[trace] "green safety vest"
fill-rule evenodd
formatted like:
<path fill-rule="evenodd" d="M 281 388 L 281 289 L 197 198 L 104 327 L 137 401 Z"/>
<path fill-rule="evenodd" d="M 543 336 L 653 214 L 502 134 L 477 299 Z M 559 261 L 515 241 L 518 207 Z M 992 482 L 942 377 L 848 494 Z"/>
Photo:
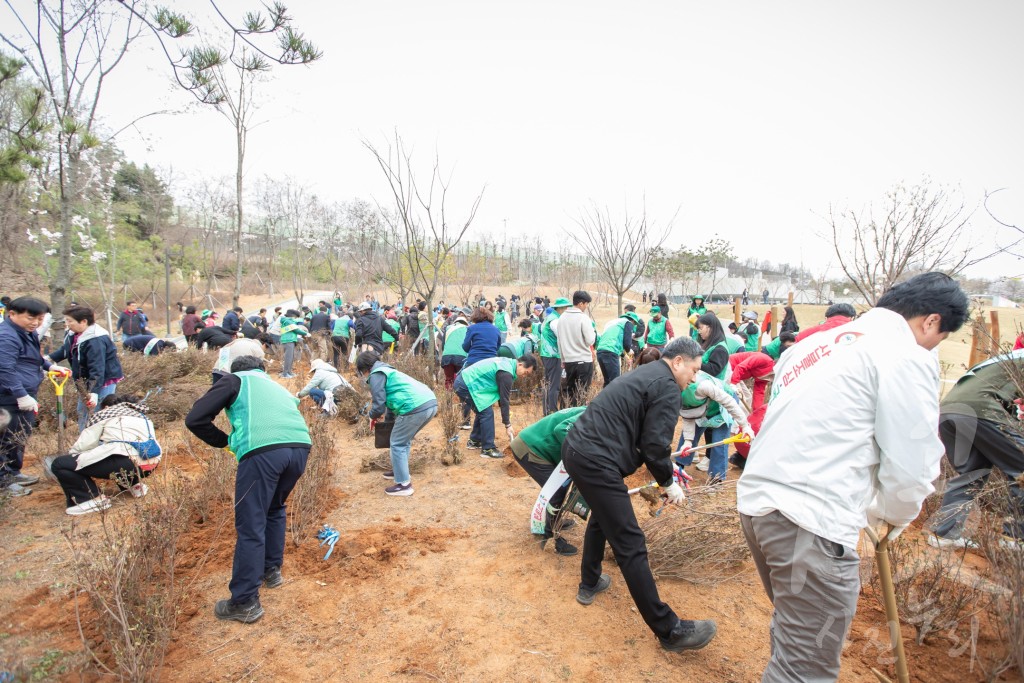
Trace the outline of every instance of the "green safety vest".
<path fill-rule="evenodd" d="M 599 337 L 596 350 L 611 352 L 617 355 L 624 354 L 623 340 L 624 330 L 627 323 L 632 322 L 628 319 L 623 317 L 612 320 L 605 327 L 604 331 Z"/>
<path fill-rule="evenodd" d="M 717 416 L 721 413 L 721 406 L 717 402 L 697 396 L 696 391 L 699 383 L 708 380 L 712 380 L 731 395 L 735 396 L 733 390 L 720 380 L 703 371 L 699 371 L 695 377 L 693 382 L 681 394 L 683 409 L 690 409 L 699 407 L 703 405 L 707 405 L 705 417 L 710 418 Z"/>
<path fill-rule="evenodd" d="M 648 331 L 646 341 L 648 345 L 659 346 L 665 345 L 667 342 L 666 323 L 667 319 L 663 317 L 657 321 L 652 318 L 648 323 Z"/>
<path fill-rule="evenodd" d="M 746 351 L 758 351 L 758 340 L 760 336 L 760 331 L 756 323 L 752 323 L 748 322 L 743 325 L 741 329 L 745 332 L 751 323 L 757 331 L 753 334 L 748 336 L 746 343 L 744 347 Z"/>
<path fill-rule="evenodd" d="M 774 360 L 779 360 L 781 353 L 781 337 L 776 337 L 768 344 L 762 348 L 762 351 L 768 355 Z"/>
<path fill-rule="evenodd" d="M 404 415 L 413 411 L 431 400 L 436 400 L 435 394 L 429 387 L 385 364 L 381 364 L 371 370 L 371 374 L 376 373 L 384 374 L 386 378 L 386 406 L 393 413 L 397 415 Z"/>
<path fill-rule="evenodd" d="M 381 317 L 381 332 L 382 340 L 386 346 L 398 340 L 397 337 L 401 330 L 397 331 L 396 332 L 393 326 L 398 324 L 387 318 Z"/>
<path fill-rule="evenodd" d="M 347 316 L 343 316 L 338 319 L 335 322 L 332 329 L 332 336 L 348 338 L 350 335 L 350 329 L 348 325 L 350 318 Z"/>
<path fill-rule="evenodd" d="M 507 332 L 507 321 L 505 312 L 495 312 L 495 319 L 494 323 L 497 328 L 503 332 Z"/>
<path fill-rule="evenodd" d="M 702 356 L 702 363 L 706 363 L 708 362 L 713 351 L 720 346 L 725 347 L 728 352 L 728 344 L 724 340 L 706 350 Z M 730 366 L 727 362 L 717 376 L 717 379 L 724 380 L 728 371 Z"/>
<path fill-rule="evenodd" d="M 464 358 L 468 356 L 468 352 L 464 351 L 462 345 L 466 335 L 468 327 L 462 324 L 453 324 L 446 333 L 441 356 L 456 356 Z"/>
<path fill-rule="evenodd" d="M 564 409 L 550 414 L 519 432 L 519 436 L 529 449 L 532 454 L 545 461 L 555 465 L 561 463 L 561 448 L 568 431 L 587 407 L 583 406 Z"/>
<path fill-rule="evenodd" d="M 299 400 L 259 369 L 232 373 L 242 381 L 236 400 L 225 410 L 233 431 L 228 436 L 229 447 L 239 461 L 249 452 L 269 446 L 292 444 L 311 444 L 308 428 L 298 409 Z"/>
<path fill-rule="evenodd" d="M 560 354 L 558 348 L 557 337 L 555 333 L 551 328 L 551 324 L 560 317 L 557 313 L 553 313 L 543 322 L 540 337 L 540 357 L 560 358 Z"/>
<path fill-rule="evenodd" d="M 536 348 L 536 340 L 530 335 L 527 336 L 511 339 L 502 345 L 510 350 L 514 355 L 513 357 L 518 359 L 529 353 L 533 353 Z"/>
<path fill-rule="evenodd" d="M 744 346 L 741 342 L 734 338 L 730 336 L 726 336 L 725 343 L 730 355 L 737 353 Z"/>
<path fill-rule="evenodd" d="M 497 371 L 506 371 L 511 373 L 514 379 L 517 375 L 517 360 L 497 357 L 482 360 L 461 371 L 462 378 L 478 411 L 487 409 L 500 399 L 496 377 Z"/>

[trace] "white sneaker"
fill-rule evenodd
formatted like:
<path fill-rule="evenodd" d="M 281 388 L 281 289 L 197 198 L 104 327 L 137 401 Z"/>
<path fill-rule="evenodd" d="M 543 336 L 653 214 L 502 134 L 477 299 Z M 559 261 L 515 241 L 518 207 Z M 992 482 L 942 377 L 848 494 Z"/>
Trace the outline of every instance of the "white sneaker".
<path fill-rule="evenodd" d="M 696 468 L 700 471 L 705 472 L 709 471 L 710 463 L 710 459 L 702 457 L 696 464 Z"/>
<path fill-rule="evenodd" d="M 83 515 L 107 509 L 111 507 L 111 501 L 105 496 L 102 495 L 98 497 L 84 502 L 66 509 L 66 514 L 75 516 L 79 515 Z"/>
<path fill-rule="evenodd" d="M 145 496 L 148 492 L 148 488 L 145 483 L 140 482 L 130 487 L 129 490 L 131 494 L 134 498 L 140 498 Z"/>
<path fill-rule="evenodd" d="M 964 537 L 951 538 L 939 536 L 931 532 L 927 538 L 928 544 L 932 547 L 941 549 L 956 548 L 962 549 L 965 548 L 977 548 L 980 546 L 974 541 Z"/>

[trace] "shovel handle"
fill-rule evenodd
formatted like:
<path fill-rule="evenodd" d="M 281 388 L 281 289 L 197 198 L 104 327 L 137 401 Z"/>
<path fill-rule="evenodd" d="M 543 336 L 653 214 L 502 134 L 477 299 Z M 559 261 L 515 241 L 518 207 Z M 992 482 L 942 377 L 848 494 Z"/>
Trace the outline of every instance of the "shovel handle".
<path fill-rule="evenodd" d="M 895 666 L 898 683 L 909 683 L 909 673 L 900 626 L 899 616 L 888 548 L 889 540 L 888 535 L 894 528 L 890 524 L 881 538 L 872 527 L 867 527 L 866 532 L 876 549 L 876 560 L 878 568 L 880 584 L 883 595 L 887 623 L 891 641 L 896 658 Z M 879 680 L 884 680 L 876 671 L 875 673 Z"/>
<path fill-rule="evenodd" d="M 53 371 L 48 371 L 47 376 L 54 388 L 56 396 L 63 396 L 65 386 L 71 373 L 61 373 Z"/>

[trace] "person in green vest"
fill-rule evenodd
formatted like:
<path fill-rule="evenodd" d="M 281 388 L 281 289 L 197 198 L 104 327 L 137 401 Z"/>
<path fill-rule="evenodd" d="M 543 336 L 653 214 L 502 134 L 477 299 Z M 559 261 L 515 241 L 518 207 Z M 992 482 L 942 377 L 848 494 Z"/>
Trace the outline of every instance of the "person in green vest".
<path fill-rule="evenodd" d="M 505 344 L 508 334 L 510 325 L 507 311 L 505 309 L 505 302 L 500 300 L 496 303 L 496 310 L 493 311 L 495 325 L 498 329 L 500 333 L 500 344 Z"/>
<path fill-rule="evenodd" d="M 342 309 L 342 313 L 332 324 L 331 338 L 333 351 L 333 364 L 335 368 L 340 368 L 339 362 L 344 362 L 347 368 L 349 350 L 351 345 L 354 325 L 354 319 L 348 310 Z"/>
<path fill-rule="evenodd" d="M 540 332 L 540 348 L 539 353 L 544 370 L 544 387 L 543 406 L 544 414 L 547 415 L 558 410 L 559 398 L 563 368 L 558 346 L 557 335 L 557 322 L 559 317 L 571 304 L 567 298 L 559 297 L 553 304 L 554 311 L 544 319 Z"/>
<path fill-rule="evenodd" d="M 445 388 L 451 390 L 456 376 L 461 369 L 468 354 L 463 348 L 463 344 L 469 324 L 466 311 L 468 309 L 458 310 L 457 316 L 451 324 L 444 329 L 442 337 L 441 365 L 445 375 Z"/>
<path fill-rule="evenodd" d="M 670 322 L 662 314 L 660 306 L 654 306 L 649 310 L 652 316 L 651 320 L 647 323 L 647 329 L 645 335 L 645 345 L 662 350 L 665 346 L 674 336 L 674 331 Z"/>
<path fill-rule="evenodd" d="M 596 346 L 596 355 L 604 380 L 604 385 L 607 386 L 621 374 L 621 360 L 624 355 L 632 356 L 632 345 L 634 333 L 638 319 L 635 313 L 626 311 L 623 315 L 608 322 L 598 338 Z"/>
<path fill-rule="evenodd" d="M 677 448 L 682 449 L 685 444 L 690 444 L 689 448 L 695 447 L 704 434 L 708 444 L 727 439 L 734 424 L 739 430 L 753 438 L 754 434 L 749 424 L 747 415 L 736 399 L 733 389 L 722 380 L 700 371 L 689 386 L 682 393 L 680 415 L 683 419 L 683 428 Z M 708 472 L 709 484 L 724 481 L 727 475 L 728 444 L 709 448 L 708 459 L 698 463 L 698 469 Z M 678 464 L 685 467 L 693 463 L 694 455 L 689 453 L 687 448 L 675 459 Z"/>
<path fill-rule="evenodd" d="M 746 339 L 744 347 L 745 351 L 757 351 L 760 334 L 760 330 L 757 323 L 757 313 L 753 311 L 747 311 L 742 314 L 742 323 L 738 330 L 738 334 Z"/>
<path fill-rule="evenodd" d="M 502 344 L 498 352 L 498 357 L 518 359 L 526 355 L 530 355 L 536 353 L 539 348 L 539 340 L 531 333 L 532 325 L 529 320 L 524 319 L 519 322 L 518 328 L 520 328 L 521 336 L 516 338 L 510 339 Z"/>
<path fill-rule="evenodd" d="M 224 375 L 195 403 L 185 419 L 185 426 L 203 442 L 232 453 L 238 462 L 235 487 L 235 526 L 237 534 L 229 599 L 217 601 L 214 610 L 216 618 L 251 623 L 261 618 L 264 612 L 259 599 L 259 587 L 276 588 L 283 584 L 281 570 L 285 544 L 286 500 L 305 469 L 311 443 L 308 427 L 298 408 L 299 400 L 267 375 L 263 361 L 253 356 L 240 356 L 232 362 L 229 374 Z M 229 436 L 216 426 L 214 420 L 223 410 L 232 428 Z"/>
<path fill-rule="evenodd" d="M 343 304 L 343 300 L 342 296 L 340 292 L 336 291 L 334 294 L 333 300 L 332 302 L 335 315 L 342 316 Z"/>
<path fill-rule="evenodd" d="M 699 317 L 708 312 L 704 302 L 704 295 L 698 294 L 691 297 L 691 303 L 686 314 L 688 319 L 695 315 Z M 690 329 L 690 337 L 696 341 L 700 342 L 698 330 L 695 326 L 691 324 Z"/>
<path fill-rule="evenodd" d="M 730 368 L 729 359 L 730 353 L 729 344 L 720 320 L 714 313 L 705 313 L 697 318 L 696 325 L 699 336 L 699 342 L 703 350 L 701 370 L 711 376 L 725 381 Z"/>
<path fill-rule="evenodd" d="M 281 319 L 281 344 L 284 350 L 284 361 L 280 378 L 285 379 L 296 377 L 292 372 L 297 343 L 301 338 L 307 336 L 309 333 L 298 311 L 290 308 Z"/>
<path fill-rule="evenodd" d="M 569 430 L 586 408 L 586 406 L 568 408 L 552 413 L 522 430 L 512 442 L 511 447 L 514 458 L 523 469 L 542 489 L 560 463 L 562 445 Z M 578 554 L 578 549 L 560 536 L 555 540 L 555 553 L 562 556 L 572 556 Z M 553 508 L 561 507 L 568 487 L 561 487 L 547 503 Z M 552 526 L 553 516 L 548 514 L 541 543 L 541 549 L 554 535 Z"/>
<path fill-rule="evenodd" d="M 398 322 L 389 316 L 391 312 L 390 306 L 384 306 L 384 314 L 380 317 L 381 325 L 381 335 L 384 345 L 385 353 L 394 353 L 395 345 L 399 338 L 401 333 L 401 328 Z"/>
<path fill-rule="evenodd" d="M 544 310 L 544 306 L 538 303 L 533 305 L 532 309 L 532 313 L 529 317 L 532 327 L 532 333 L 539 339 L 541 335 L 544 318 L 543 312 Z"/>
<path fill-rule="evenodd" d="M 476 413 L 467 447 L 482 449 L 481 458 L 502 458 L 502 453 L 495 447 L 495 434 L 493 404 L 498 401 L 503 422 L 510 441 L 514 440 L 515 434 L 511 424 L 509 406 L 512 384 L 518 376 L 531 374 L 537 365 L 537 359 L 532 355 L 526 355 L 517 360 L 496 357 L 484 359 L 462 370 L 456 378 L 453 387 L 457 396 Z"/>
<path fill-rule="evenodd" d="M 770 356 L 773 360 L 778 361 L 782 353 L 796 343 L 796 334 L 792 332 L 782 332 L 768 344 L 762 348 L 762 352 Z"/>
<path fill-rule="evenodd" d="M 633 313 L 635 317 L 634 326 L 634 331 L 632 343 L 632 351 L 635 357 L 638 357 L 640 353 L 645 347 L 646 323 L 642 317 L 636 313 L 636 306 L 632 304 L 626 304 L 623 309 L 628 313 Z"/>
<path fill-rule="evenodd" d="M 410 496 L 414 493 L 408 464 L 411 445 L 414 438 L 438 412 L 438 404 L 434 392 L 424 384 L 382 362 L 374 351 L 365 351 L 356 358 L 356 371 L 359 377 L 364 378 L 371 390 L 372 400 L 369 416 L 372 425 L 381 417 L 394 422 L 390 438 L 389 447 L 392 470 L 383 473 L 384 478 L 394 480 L 393 485 L 385 488 L 385 494 L 393 496 Z"/>

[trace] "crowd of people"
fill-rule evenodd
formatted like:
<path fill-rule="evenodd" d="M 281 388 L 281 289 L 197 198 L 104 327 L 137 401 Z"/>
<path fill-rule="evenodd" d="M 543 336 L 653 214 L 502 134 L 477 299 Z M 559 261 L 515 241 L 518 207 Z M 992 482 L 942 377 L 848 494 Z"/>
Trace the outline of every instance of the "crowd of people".
<path fill-rule="evenodd" d="M 681 617 L 660 598 L 625 479 L 644 465 L 669 504 L 683 503 L 689 467 L 706 472 L 708 487 L 719 487 L 736 467 L 739 521 L 766 593 L 773 604 L 771 654 L 763 681 L 837 680 L 843 643 L 855 611 L 860 579 L 856 549 L 860 529 L 869 523 L 886 522 L 895 539 L 918 514 L 937 477 L 943 452 L 956 470 L 929 538 L 937 548 L 971 546 L 964 532 L 968 506 L 993 467 L 1016 479 L 1024 467 L 1021 396 L 1008 364 L 1024 367 L 1024 349 L 986 361 L 967 372 L 940 405 L 936 346 L 966 321 L 968 300 L 953 279 L 929 272 L 894 286 L 860 317 L 850 304 L 830 305 L 823 322 L 802 330 L 788 305 L 773 339 L 769 322 L 749 310 L 727 327 L 697 294 L 673 324 L 665 294 L 643 293 L 644 312 L 632 304 L 598 330 L 584 289 L 563 297 L 477 299 L 472 305 L 382 304 L 369 293 L 358 303 L 344 303 L 341 293 L 312 307 L 266 310 L 247 316 L 237 307 L 223 313 L 181 306 L 180 326 L 186 343 L 217 351 L 211 388 L 193 405 L 184 423 L 199 439 L 236 457 L 236 547 L 229 597 L 215 604 L 216 617 L 250 623 L 263 617 L 258 591 L 282 586 L 286 500 L 305 468 L 312 440 L 298 404 L 308 398 L 330 417 L 340 392 L 354 390 L 348 376 L 368 387 L 367 419 L 389 437 L 388 496 L 414 495 L 408 459 L 414 440 L 447 400 L 461 403 L 467 447 L 492 460 L 503 456 L 496 439 L 495 403 L 514 459 L 542 490 L 558 475 L 571 481 L 589 508 L 581 551 L 561 534 L 573 522 L 559 512 L 567 491 L 563 485 L 546 499 L 536 529 L 540 546 L 563 556 L 582 555 L 576 601 L 590 606 L 613 582 L 601 569 L 608 545 L 638 611 L 665 650 L 703 649 L 718 632 L 714 621 Z M 94 480 L 109 479 L 133 497 L 147 495 L 145 479 L 160 462 L 161 450 L 143 399 L 115 392 L 124 375 L 112 334 L 97 324 L 93 310 L 75 304 L 62 311 L 67 332 L 62 343 L 43 354 L 38 334 L 50 311 L 38 298 L 6 300 L 0 334 L 0 484 L 9 496 L 27 495 L 38 478 L 22 471 L 25 441 L 34 426 L 43 375 L 70 376 L 79 387 L 79 437 L 68 451 L 44 462 L 65 493 L 67 515 L 82 515 L 111 507 Z M 151 334 L 146 317 L 130 302 L 114 329 L 125 351 L 156 355 L 175 346 Z M 539 391 L 544 417 L 530 425 L 514 425 L 510 405 L 517 381 L 535 371 L 543 375 Z M 391 364 L 396 354 L 433 355 L 445 379 L 437 391 Z M 267 373 L 272 356 L 281 362 L 280 379 L 293 378 L 297 355 L 309 356 L 310 378 L 294 395 Z M 1017 483 L 1010 490 L 1021 515 L 1004 527 L 1007 543 L 1024 544 L 1024 498 Z M 711 446 L 703 457 L 693 455 L 699 443 L 719 444 L 733 433 L 745 437 L 731 458 L 726 445 Z M 232 429 L 226 434 L 214 421 L 223 411 Z M 595 365 L 602 371 L 601 390 L 594 386 Z"/>

